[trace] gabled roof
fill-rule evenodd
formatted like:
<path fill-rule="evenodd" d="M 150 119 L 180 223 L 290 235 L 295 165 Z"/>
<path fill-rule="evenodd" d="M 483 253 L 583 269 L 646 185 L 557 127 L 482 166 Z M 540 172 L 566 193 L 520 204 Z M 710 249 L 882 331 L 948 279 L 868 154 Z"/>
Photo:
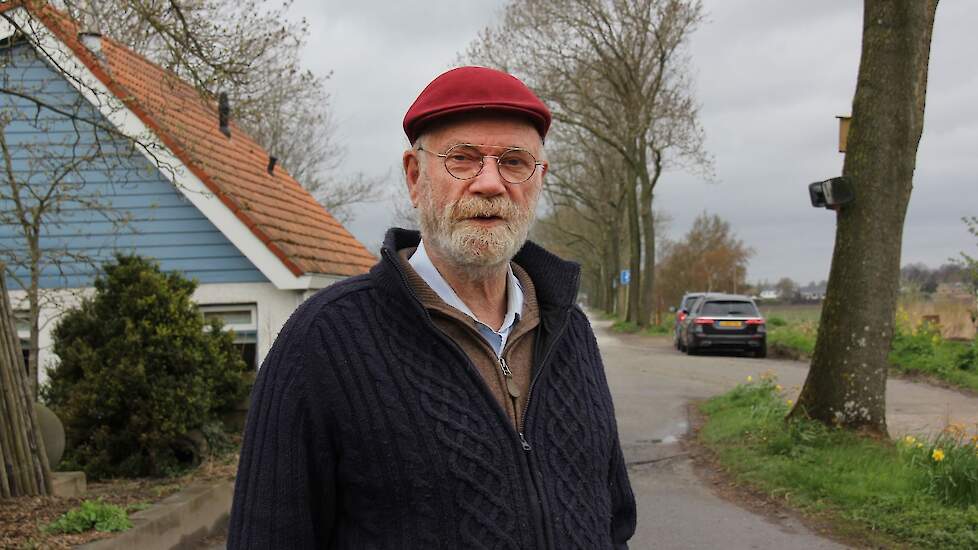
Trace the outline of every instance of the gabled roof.
<path fill-rule="evenodd" d="M 0 14 L 22 6 L 49 30 L 113 96 L 138 118 L 207 190 L 210 200 L 218 200 L 296 277 L 320 274 L 347 276 L 366 272 L 377 259 L 280 166 L 271 175 L 267 171 L 269 154 L 232 121 L 229 138 L 219 130 L 217 102 L 204 100 L 193 86 L 110 38 L 101 39 L 103 62 L 79 41 L 77 24 L 45 2 L 16 1 L 0 6 Z M 227 233 L 213 214 L 215 205 L 210 205 L 208 216 L 223 232 Z M 255 262 L 264 273 L 263 266 Z"/>

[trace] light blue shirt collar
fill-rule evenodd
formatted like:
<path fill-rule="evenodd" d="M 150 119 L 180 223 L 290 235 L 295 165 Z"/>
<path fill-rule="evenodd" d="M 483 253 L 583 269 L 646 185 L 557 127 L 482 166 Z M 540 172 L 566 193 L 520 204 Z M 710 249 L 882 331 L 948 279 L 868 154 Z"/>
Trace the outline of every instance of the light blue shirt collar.
<path fill-rule="evenodd" d="M 477 330 L 496 352 L 497 356 L 500 356 L 512 329 L 518 321 L 523 305 L 524 293 L 519 281 L 515 276 L 510 265 L 507 271 L 507 311 L 499 331 L 494 330 L 478 319 L 459 297 L 433 264 L 426 251 L 422 240 L 409 260 L 410 265 L 433 291 L 447 304 L 462 312 L 475 321 Z"/>

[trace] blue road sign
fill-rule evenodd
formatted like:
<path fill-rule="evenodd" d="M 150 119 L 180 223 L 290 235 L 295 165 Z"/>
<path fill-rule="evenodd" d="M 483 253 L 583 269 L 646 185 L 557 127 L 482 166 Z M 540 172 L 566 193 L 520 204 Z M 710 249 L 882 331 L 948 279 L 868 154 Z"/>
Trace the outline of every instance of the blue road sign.
<path fill-rule="evenodd" d="M 630 281 L 630 270 L 626 269 L 621 271 L 620 276 L 620 280 L 622 285 L 628 285 Z"/>

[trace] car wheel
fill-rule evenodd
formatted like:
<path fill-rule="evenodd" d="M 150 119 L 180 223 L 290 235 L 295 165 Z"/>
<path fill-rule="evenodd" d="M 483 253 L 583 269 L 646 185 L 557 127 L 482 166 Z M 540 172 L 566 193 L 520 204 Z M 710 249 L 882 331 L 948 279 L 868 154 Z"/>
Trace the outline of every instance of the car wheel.
<path fill-rule="evenodd" d="M 760 348 L 754 352 L 754 358 L 766 358 L 767 354 L 767 349 L 766 342 L 762 342 Z"/>

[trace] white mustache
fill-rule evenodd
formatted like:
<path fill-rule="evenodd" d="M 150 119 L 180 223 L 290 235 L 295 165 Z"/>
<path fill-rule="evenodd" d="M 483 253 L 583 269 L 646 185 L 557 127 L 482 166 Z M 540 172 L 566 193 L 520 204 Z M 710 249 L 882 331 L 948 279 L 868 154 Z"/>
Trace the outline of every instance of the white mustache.
<path fill-rule="evenodd" d="M 500 197 L 495 197 L 491 199 L 487 199 L 471 197 L 459 200 L 453 209 L 452 218 L 455 221 L 461 221 L 467 219 L 479 217 L 497 217 L 509 220 L 519 215 L 519 209 L 515 203 L 510 200 Z"/>

